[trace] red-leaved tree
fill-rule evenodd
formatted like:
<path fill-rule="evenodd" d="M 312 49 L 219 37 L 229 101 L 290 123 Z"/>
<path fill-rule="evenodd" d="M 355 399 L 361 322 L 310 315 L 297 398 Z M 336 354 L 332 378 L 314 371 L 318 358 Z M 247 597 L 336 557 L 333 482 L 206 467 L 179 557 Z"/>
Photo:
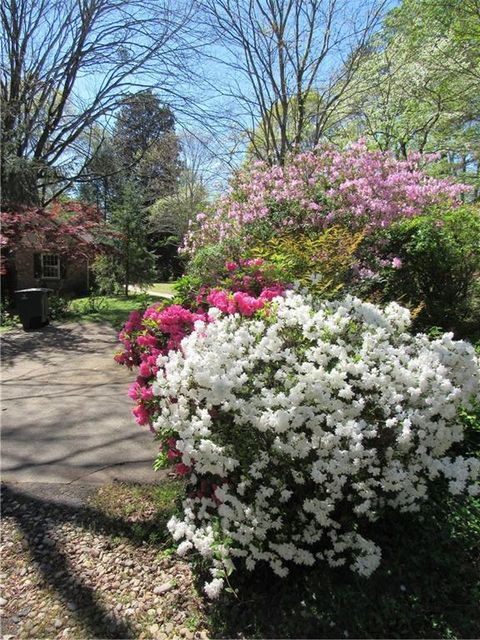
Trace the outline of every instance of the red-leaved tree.
<path fill-rule="evenodd" d="M 13 207 L 0 212 L 1 231 L 0 236 L 0 247 L 1 251 L 0 272 L 4 276 L 8 271 L 8 263 L 12 253 L 22 248 L 30 248 L 46 252 L 52 252 L 75 259 L 81 257 L 91 259 L 99 253 L 113 249 L 113 239 L 118 235 L 102 218 L 101 212 L 95 207 L 78 202 L 57 202 L 45 209 L 21 207 Z"/>

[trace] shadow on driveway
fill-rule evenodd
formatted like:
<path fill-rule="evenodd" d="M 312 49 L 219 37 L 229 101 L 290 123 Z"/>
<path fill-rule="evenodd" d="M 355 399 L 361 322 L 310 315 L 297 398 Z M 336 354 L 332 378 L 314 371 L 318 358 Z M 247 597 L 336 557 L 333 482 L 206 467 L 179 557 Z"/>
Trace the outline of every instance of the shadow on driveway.
<path fill-rule="evenodd" d="M 18 482 L 51 482 L 70 483 L 88 477 L 88 481 L 101 482 L 117 479 L 140 482 L 154 480 L 152 465 L 156 450 L 151 434 L 146 427 L 139 427 L 131 414 L 133 404 L 127 395 L 128 388 L 136 373 L 116 364 L 113 359 L 118 346 L 116 331 L 107 325 L 88 323 L 71 323 L 63 325 L 52 325 L 35 332 L 9 332 L 3 340 L 2 398 L 2 468 L 4 480 Z"/>

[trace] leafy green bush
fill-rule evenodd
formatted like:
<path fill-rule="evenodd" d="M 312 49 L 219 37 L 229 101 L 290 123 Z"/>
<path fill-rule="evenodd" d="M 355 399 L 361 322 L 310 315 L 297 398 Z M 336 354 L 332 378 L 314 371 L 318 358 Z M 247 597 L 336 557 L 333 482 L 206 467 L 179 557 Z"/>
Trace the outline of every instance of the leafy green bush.
<path fill-rule="evenodd" d="M 231 252 L 223 244 L 216 244 L 214 245 L 209 245 L 199 250 L 195 255 L 189 264 L 187 270 L 187 274 L 192 278 L 196 278 L 203 284 L 212 284 L 219 272 L 223 271 L 226 260 L 232 258 Z"/>
<path fill-rule="evenodd" d="M 342 290 L 350 272 L 356 251 L 363 237 L 362 232 L 353 232 L 346 228 L 335 225 L 322 231 L 315 231 L 300 233 L 288 233 L 272 237 L 267 241 L 254 247 L 250 254 L 257 258 L 262 258 L 277 268 L 277 279 L 286 282 L 296 282 L 316 295 L 326 298 L 334 297 Z"/>
<path fill-rule="evenodd" d="M 97 290 L 104 295 L 115 295 L 121 293 L 124 280 L 124 275 L 122 265 L 113 256 L 107 255 L 98 255 L 92 265 L 92 269 L 95 279 L 95 285 Z"/>
<path fill-rule="evenodd" d="M 174 287 L 178 293 L 179 302 L 192 301 L 202 287 L 214 287 L 219 285 L 227 272 L 225 265 L 228 260 L 236 259 L 237 253 L 234 244 L 213 244 L 201 248 L 190 261 L 187 266 L 185 275 L 178 279 Z"/>
<path fill-rule="evenodd" d="M 398 256 L 400 268 L 387 268 L 383 273 L 384 292 L 387 299 L 396 300 L 413 307 L 422 305 L 419 321 L 424 325 L 435 325 L 443 328 L 456 329 L 466 320 L 480 320 L 480 310 L 475 300 L 479 290 L 478 284 L 480 275 L 480 208 L 470 205 L 465 205 L 455 209 L 445 210 L 435 209 L 429 215 L 405 220 L 394 225 L 385 233 L 385 245 L 381 252 L 385 255 Z"/>
<path fill-rule="evenodd" d="M 17 315 L 13 313 L 11 304 L 9 300 L 0 301 L 0 327 L 11 328 L 16 327 L 20 321 Z"/>

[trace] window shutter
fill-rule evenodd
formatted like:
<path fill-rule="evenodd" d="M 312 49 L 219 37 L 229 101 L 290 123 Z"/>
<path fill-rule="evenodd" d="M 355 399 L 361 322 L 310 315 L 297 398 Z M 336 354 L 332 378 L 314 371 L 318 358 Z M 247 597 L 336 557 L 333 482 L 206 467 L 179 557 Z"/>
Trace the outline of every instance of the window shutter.
<path fill-rule="evenodd" d="M 59 256 L 60 266 L 60 278 L 64 280 L 67 276 L 67 257 L 62 255 L 63 256 Z"/>
<path fill-rule="evenodd" d="M 42 277 L 42 273 L 41 254 L 39 253 L 34 253 L 33 258 L 33 264 L 34 278 L 39 279 Z"/>

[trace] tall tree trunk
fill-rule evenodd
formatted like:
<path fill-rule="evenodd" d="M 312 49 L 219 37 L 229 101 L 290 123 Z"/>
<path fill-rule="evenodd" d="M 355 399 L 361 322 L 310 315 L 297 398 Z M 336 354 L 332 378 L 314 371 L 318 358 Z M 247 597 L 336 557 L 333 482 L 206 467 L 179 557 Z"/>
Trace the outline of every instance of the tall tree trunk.
<path fill-rule="evenodd" d="M 128 297 L 129 293 L 130 266 L 130 252 L 129 254 L 130 247 L 130 243 L 128 237 L 125 246 L 125 296 Z"/>

